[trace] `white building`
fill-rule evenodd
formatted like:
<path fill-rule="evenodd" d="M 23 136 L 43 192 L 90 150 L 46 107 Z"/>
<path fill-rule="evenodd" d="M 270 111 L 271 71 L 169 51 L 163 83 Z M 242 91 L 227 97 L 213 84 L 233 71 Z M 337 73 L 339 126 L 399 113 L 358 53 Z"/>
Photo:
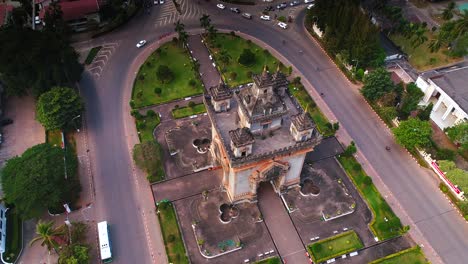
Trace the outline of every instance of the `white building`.
<path fill-rule="evenodd" d="M 464 121 L 468 121 L 468 66 L 454 66 L 452 67 L 429 71 L 422 74 L 417 78 L 416 83 L 419 88 L 425 93 L 421 103 L 427 106 L 431 101 L 434 105 L 430 118 L 442 129 L 453 126 Z"/>

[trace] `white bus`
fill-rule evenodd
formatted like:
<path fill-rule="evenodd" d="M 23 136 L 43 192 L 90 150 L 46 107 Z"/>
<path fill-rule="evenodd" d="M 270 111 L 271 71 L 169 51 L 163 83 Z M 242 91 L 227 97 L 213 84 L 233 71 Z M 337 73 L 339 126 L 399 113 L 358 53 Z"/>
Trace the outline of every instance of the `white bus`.
<path fill-rule="evenodd" d="M 112 262 L 111 244 L 109 238 L 108 226 L 107 221 L 103 221 L 98 223 L 98 227 L 99 243 L 100 249 L 101 261 L 104 263 L 108 263 Z"/>

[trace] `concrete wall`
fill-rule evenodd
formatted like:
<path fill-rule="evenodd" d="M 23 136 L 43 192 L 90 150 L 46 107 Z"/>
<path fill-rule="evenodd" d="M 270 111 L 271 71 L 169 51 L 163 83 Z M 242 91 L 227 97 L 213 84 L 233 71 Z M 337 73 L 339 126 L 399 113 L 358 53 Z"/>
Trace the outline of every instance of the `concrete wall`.
<path fill-rule="evenodd" d="M 306 154 L 301 154 L 301 155 L 286 157 L 281 160 L 283 160 L 288 162 L 290 166 L 289 170 L 286 175 L 285 183 L 287 183 L 293 181 L 299 181 L 300 177 L 300 176 L 305 158 Z"/>

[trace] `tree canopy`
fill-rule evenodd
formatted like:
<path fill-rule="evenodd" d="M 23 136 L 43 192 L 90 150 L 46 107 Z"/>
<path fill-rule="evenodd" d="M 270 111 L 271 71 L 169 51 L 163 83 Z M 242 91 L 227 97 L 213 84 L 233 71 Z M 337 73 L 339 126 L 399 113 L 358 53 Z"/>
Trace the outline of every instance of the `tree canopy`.
<path fill-rule="evenodd" d="M 385 54 L 380 45 L 379 35 L 379 31 L 377 27 L 371 23 L 369 16 L 361 9 L 359 0 L 337 0 L 333 1 L 325 0 L 316 0 L 313 8 L 308 12 L 307 17 L 308 24 L 315 22 L 320 29 L 324 34 L 323 40 L 326 48 L 334 54 L 343 53 L 347 55 L 348 59 L 347 63 L 358 64 L 364 67 L 371 66 L 377 66 L 383 64 Z"/>
<path fill-rule="evenodd" d="M 44 93 L 40 96 L 36 106 L 36 118 L 47 130 L 51 130 L 71 128 L 79 128 L 81 119 L 76 118 L 83 113 L 84 107 L 83 102 L 79 94 L 73 89 L 66 87 L 55 87 L 49 91 Z"/>
<path fill-rule="evenodd" d="M 375 101 L 381 98 L 385 95 L 391 92 L 396 88 L 392 81 L 390 77 L 390 73 L 385 70 L 385 68 L 378 68 L 364 77 L 364 85 L 361 90 L 361 92 L 367 99 L 371 101 Z"/>
<path fill-rule="evenodd" d="M 244 49 L 242 53 L 240 55 L 238 59 L 238 62 L 243 65 L 246 66 L 248 66 L 254 64 L 256 59 L 255 54 L 249 49 Z"/>
<path fill-rule="evenodd" d="M 0 29 L 0 42 L 3 46 L 0 50 L 0 77 L 6 85 L 6 93 L 10 95 L 24 95 L 28 90 L 32 91 L 33 95 L 38 96 L 52 87 L 56 86 L 73 84 L 80 79 L 83 69 L 82 65 L 78 62 L 78 55 L 70 45 L 67 39 L 53 31 L 34 31 L 29 28 L 20 28 L 16 26 L 9 25 Z"/>
<path fill-rule="evenodd" d="M 407 148 L 408 149 L 413 149 L 416 147 L 422 147 L 427 146 L 431 143 L 432 129 L 430 123 L 427 121 L 422 121 L 417 118 L 411 118 L 405 121 L 401 121 L 398 127 L 392 129 L 393 132 L 398 143 Z"/>
<path fill-rule="evenodd" d="M 174 74 L 170 68 L 168 66 L 164 65 L 159 65 L 156 73 L 157 77 L 161 83 L 167 83 L 171 82 L 174 78 Z"/>
<path fill-rule="evenodd" d="M 464 150 L 468 150 L 468 122 L 463 122 L 451 127 L 447 128 L 446 131 L 449 138 L 454 142 L 458 144 L 459 144 L 463 151 Z"/>
<path fill-rule="evenodd" d="M 24 152 L 21 156 L 13 158 L 7 161 L 1 175 L 1 180 L 6 202 L 14 205 L 17 211 L 23 219 L 27 219 L 38 217 L 47 209 L 61 207 L 63 203 L 73 203 L 78 197 L 81 189 L 77 174 L 77 160 L 72 150 L 65 151 L 66 159 L 66 172 L 67 179 L 65 179 L 64 150 L 58 147 L 54 147 L 49 144 L 43 143 L 32 147 Z"/>

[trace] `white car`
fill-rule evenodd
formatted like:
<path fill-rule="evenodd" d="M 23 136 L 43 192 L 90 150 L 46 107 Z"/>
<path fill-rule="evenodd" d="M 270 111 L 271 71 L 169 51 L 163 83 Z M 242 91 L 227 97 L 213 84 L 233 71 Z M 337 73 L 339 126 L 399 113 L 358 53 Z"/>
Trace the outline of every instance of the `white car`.
<path fill-rule="evenodd" d="M 37 25 L 41 23 L 41 20 L 39 16 L 35 16 L 35 24 Z"/>
<path fill-rule="evenodd" d="M 217 7 L 221 9 L 225 9 L 225 6 L 222 4 L 217 4 Z"/>
<path fill-rule="evenodd" d="M 315 4 L 311 4 L 307 6 L 307 10 L 308 8 L 309 10 L 315 6 Z"/>
<path fill-rule="evenodd" d="M 288 25 L 287 24 L 283 22 L 279 22 L 277 25 L 281 28 L 283 29 L 287 29 Z"/>
<path fill-rule="evenodd" d="M 312 3 L 316 0 L 304 0 L 304 2 L 305 4 Z"/>
<path fill-rule="evenodd" d="M 260 19 L 263 20 L 267 21 L 271 20 L 270 16 L 266 15 L 264 15 L 260 16 Z"/>
<path fill-rule="evenodd" d="M 164 0 L 159 0 L 159 4 L 164 4 Z"/>
<path fill-rule="evenodd" d="M 139 48 L 145 45 L 146 44 L 146 40 L 143 40 L 139 41 L 136 45 L 137 48 Z"/>
<path fill-rule="evenodd" d="M 158 2 L 160 1 L 156 0 L 154 1 L 154 5 L 158 5 L 160 3 Z"/>

